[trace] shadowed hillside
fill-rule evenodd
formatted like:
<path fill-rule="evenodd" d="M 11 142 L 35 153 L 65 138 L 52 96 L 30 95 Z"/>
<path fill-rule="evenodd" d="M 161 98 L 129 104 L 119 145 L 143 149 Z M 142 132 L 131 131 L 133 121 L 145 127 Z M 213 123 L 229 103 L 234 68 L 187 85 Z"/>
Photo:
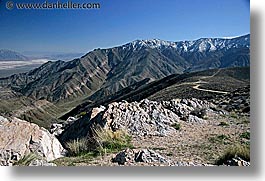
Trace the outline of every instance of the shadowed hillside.
<path fill-rule="evenodd" d="M 63 117 L 61 118 L 65 119 L 72 115 L 75 115 L 88 109 L 94 107 L 101 105 L 106 105 L 110 103 L 119 101 L 126 100 L 130 102 L 137 101 L 147 98 L 151 100 L 160 101 L 165 100 L 169 100 L 177 98 L 193 98 L 210 99 L 214 98 L 218 95 L 220 95 L 234 91 L 239 88 L 249 86 L 250 82 L 250 67 L 238 67 L 236 68 L 218 69 L 214 69 L 205 71 L 190 73 L 178 74 L 174 74 L 159 80 L 148 83 L 148 80 L 142 81 L 135 84 L 127 87 L 121 90 L 116 93 L 109 96 L 104 97 L 100 97 L 93 101 L 88 99 L 88 102 L 80 105 L 75 108 Z M 93 98 L 93 94 L 91 97 Z"/>

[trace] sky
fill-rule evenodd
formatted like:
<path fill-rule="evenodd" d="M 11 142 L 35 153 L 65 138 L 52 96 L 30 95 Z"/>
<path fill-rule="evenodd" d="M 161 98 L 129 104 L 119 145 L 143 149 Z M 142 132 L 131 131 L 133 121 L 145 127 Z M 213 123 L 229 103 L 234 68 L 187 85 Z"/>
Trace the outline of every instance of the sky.
<path fill-rule="evenodd" d="M 9 49 L 21 52 L 29 51 L 34 52 L 80 52 L 85 53 L 97 48 L 106 48 L 121 45 L 137 39 L 152 39 L 154 38 L 171 41 L 192 40 L 204 37 L 232 37 L 250 33 L 250 9 L 249 0 L 72 0 L 72 2 L 100 3 L 100 9 L 91 9 L 73 10 L 67 9 L 39 10 L 23 10 L 14 8 L 11 10 L 6 9 L 6 3 L 10 0 L 0 0 L 0 49 Z M 32 2 L 44 3 L 46 0 L 13 0 L 14 3 L 23 2 L 23 3 Z M 56 2 L 56 0 L 50 0 L 47 2 Z M 67 0 L 61 0 L 61 2 L 67 2 Z"/>

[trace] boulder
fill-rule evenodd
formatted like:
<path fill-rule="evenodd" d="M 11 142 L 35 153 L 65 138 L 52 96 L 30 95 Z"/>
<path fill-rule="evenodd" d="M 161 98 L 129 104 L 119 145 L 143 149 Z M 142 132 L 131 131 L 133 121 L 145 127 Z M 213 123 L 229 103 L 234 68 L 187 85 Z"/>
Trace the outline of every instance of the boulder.
<path fill-rule="evenodd" d="M 148 163 L 152 162 L 167 163 L 168 161 L 163 157 L 159 154 L 152 150 L 148 149 L 142 149 L 144 150 L 140 150 L 137 154 L 136 152 L 135 161 L 138 162 L 143 162 Z"/>
<path fill-rule="evenodd" d="M 78 119 L 74 117 L 69 117 L 66 121 L 59 123 L 55 123 L 51 125 L 50 129 L 49 129 L 52 134 L 57 137 L 59 136 L 69 127 Z"/>
<path fill-rule="evenodd" d="M 250 166 L 250 162 L 246 161 L 241 158 L 237 156 L 233 158 L 229 160 L 228 159 L 224 165 L 229 166 Z"/>
<path fill-rule="evenodd" d="M 51 125 L 50 132 L 55 136 L 59 136 L 61 133 L 62 135 L 62 133 L 64 130 L 64 125 L 62 124 L 55 123 Z"/>
<path fill-rule="evenodd" d="M 11 165 L 26 155 L 32 153 L 36 154 L 40 159 L 48 162 L 53 160 L 64 156 L 65 151 L 64 149 L 56 137 L 48 132 L 47 130 L 35 124 L 24 121 L 17 118 L 5 118 L 1 116 L 0 117 L 0 165 L 7 165 L 5 166 Z"/>
<path fill-rule="evenodd" d="M 104 106 L 100 106 L 100 107 L 93 108 L 91 112 L 91 115 L 90 119 L 92 119 L 96 117 L 99 113 L 104 111 L 106 108 Z"/>
<path fill-rule="evenodd" d="M 190 123 L 194 123 L 205 124 L 207 123 L 207 121 L 203 119 L 193 115 L 189 115 L 187 120 L 186 121 Z"/>
<path fill-rule="evenodd" d="M 112 162 L 117 163 L 120 165 L 126 165 L 124 164 L 128 165 L 133 164 L 135 161 L 135 151 L 131 149 L 127 149 L 125 150 L 124 150 L 120 152 L 113 158 L 112 157 Z"/>
<path fill-rule="evenodd" d="M 154 163 L 154 162 L 163 164 L 168 162 L 166 159 L 159 154 L 152 150 L 148 149 L 143 149 L 139 150 L 135 149 L 127 149 L 118 153 L 112 160 L 112 162 L 117 163 L 120 165 L 132 165 L 135 163 L 139 162 L 150 163 Z"/>

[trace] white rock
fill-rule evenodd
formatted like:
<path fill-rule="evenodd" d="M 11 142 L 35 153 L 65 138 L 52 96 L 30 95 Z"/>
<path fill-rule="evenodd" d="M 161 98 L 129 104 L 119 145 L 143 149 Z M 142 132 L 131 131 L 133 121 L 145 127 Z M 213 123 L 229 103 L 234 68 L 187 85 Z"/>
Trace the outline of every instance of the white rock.
<path fill-rule="evenodd" d="M 39 156 L 48 161 L 51 161 L 58 158 L 63 157 L 65 151 L 64 149 L 56 137 L 48 132 L 46 129 L 42 128 L 35 124 L 24 121 L 17 118 L 9 118 L 9 120 L 1 116 L 0 117 L 0 158 L 3 162 L 3 164 L 5 160 L 5 165 L 8 165 L 21 158 L 25 155 L 30 153 L 34 153 Z"/>

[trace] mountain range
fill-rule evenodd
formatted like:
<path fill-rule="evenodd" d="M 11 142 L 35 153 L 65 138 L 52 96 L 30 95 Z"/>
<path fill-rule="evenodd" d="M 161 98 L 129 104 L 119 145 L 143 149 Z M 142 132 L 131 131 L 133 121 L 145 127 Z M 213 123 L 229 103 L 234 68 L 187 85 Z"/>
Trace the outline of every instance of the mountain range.
<path fill-rule="evenodd" d="M 250 34 L 231 39 L 211 38 L 203 38 L 192 41 L 186 41 L 172 42 L 155 39 L 151 40 L 137 40 L 117 47 L 105 49 L 96 49 L 79 58 L 66 62 L 62 61 L 48 62 L 37 68 L 26 73 L 16 74 L 6 78 L 0 78 L 0 86 L 9 88 L 24 95 L 38 100 L 43 99 L 53 102 L 58 102 L 77 98 L 83 96 L 88 100 L 96 100 L 102 97 L 110 95 L 128 86 L 136 84 L 142 81 L 151 82 L 173 74 L 179 74 L 217 68 L 250 66 Z"/>
<path fill-rule="evenodd" d="M 10 50 L 2 49 L 0 49 L 0 61 L 23 61 L 28 60 L 28 57 L 25 56 L 20 53 Z"/>

